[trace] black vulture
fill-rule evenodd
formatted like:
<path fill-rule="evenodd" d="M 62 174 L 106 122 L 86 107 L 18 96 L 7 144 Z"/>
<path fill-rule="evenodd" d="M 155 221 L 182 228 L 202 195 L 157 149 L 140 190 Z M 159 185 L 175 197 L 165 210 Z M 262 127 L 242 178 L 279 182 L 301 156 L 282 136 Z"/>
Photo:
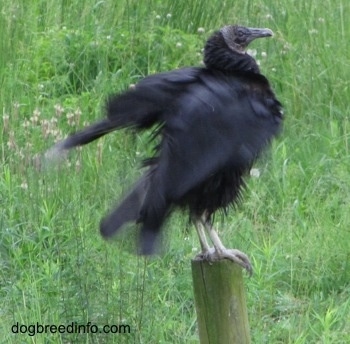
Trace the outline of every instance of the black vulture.
<path fill-rule="evenodd" d="M 257 63 L 246 51 L 248 44 L 257 38 L 273 36 L 272 30 L 229 25 L 216 32 L 207 40 L 204 51 L 204 67 L 189 67 L 148 76 L 141 80 L 135 87 L 121 94 L 110 97 L 106 105 L 106 118 L 70 136 L 57 144 L 47 152 L 47 157 L 53 157 L 74 147 L 84 145 L 119 128 L 131 127 L 141 130 L 153 127 L 155 135 L 161 138 L 156 147 L 156 153 L 145 162 L 147 169 L 127 196 L 121 201 L 120 205 L 102 220 L 100 228 L 103 237 L 110 237 L 129 221 L 140 225 L 140 254 L 152 254 L 163 223 L 171 211 L 177 206 L 187 208 L 199 235 L 202 252 L 199 256 L 208 260 L 229 259 L 237 263 L 251 273 L 252 269 L 249 259 L 244 253 L 234 249 L 226 249 L 212 226 L 212 215 L 219 209 L 225 209 L 239 200 L 244 183 L 244 177 L 250 170 L 253 163 L 265 147 L 279 131 L 283 118 L 281 104 L 276 98 L 267 79 L 261 74 Z M 215 247 L 210 249 L 205 231 Z"/>

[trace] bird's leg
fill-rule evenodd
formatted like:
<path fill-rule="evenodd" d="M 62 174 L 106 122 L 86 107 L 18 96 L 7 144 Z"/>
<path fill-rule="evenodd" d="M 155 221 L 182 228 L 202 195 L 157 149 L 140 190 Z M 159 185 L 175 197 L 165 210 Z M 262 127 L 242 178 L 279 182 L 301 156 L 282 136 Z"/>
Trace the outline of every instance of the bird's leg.
<path fill-rule="evenodd" d="M 195 226 L 199 239 L 202 251 L 202 255 L 208 254 L 206 253 L 210 251 L 210 249 L 209 244 L 208 244 L 204 229 L 203 223 L 202 223 L 201 219 L 197 217 L 193 217 L 192 220 Z"/>
<path fill-rule="evenodd" d="M 217 260 L 226 258 L 238 264 L 248 271 L 247 272 L 251 276 L 252 274 L 252 267 L 248 256 L 244 253 L 236 249 L 229 249 L 225 248 L 220 239 L 217 232 L 210 223 L 204 215 L 201 219 L 202 224 L 206 229 L 213 244 L 215 249 L 214 253 L 210 253 L 207 257 L 209 260 Z"/>

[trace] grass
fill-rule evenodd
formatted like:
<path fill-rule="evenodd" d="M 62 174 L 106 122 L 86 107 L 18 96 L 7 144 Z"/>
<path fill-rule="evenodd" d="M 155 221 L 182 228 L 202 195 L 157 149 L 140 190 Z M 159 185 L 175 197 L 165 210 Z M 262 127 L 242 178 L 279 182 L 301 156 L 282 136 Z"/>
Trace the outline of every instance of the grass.
<path fill-rule="evenodd" d="M 104 99 L 112 92 L 119 92 L 146 75 L 179 67 L 199 64 L 204 40 L 211 31 L 227 23 L 239 23 L 270 28 L 276 33 L 275 38 L 254 43 L 263 73 L 269 78 L 286 111 L 285 130 L 267 155 L 257 163 L 261 177 L 249 179 L 243 204 L 225 219 L 217 215 L 216 223 L 227 246 L 237 247 L 248 253 L 254 263 L 254 276 L 246 281 L 249 315 L 253 343 L 346 343 L 350 329 L 350 218 L 348 207 L 350 200 L 349 108 L 350 50 L 348 45 L 350 5 L 345 0 L 278 3 L 264 0 L 242 2 L 232 1 L 136 1 L 32 1 L 30 6 L 24 1 L 13 2 L 5 0 L 0 3 L 0 100 L 2 111 L 0 166 L 0 263 L 1 331 L 5 343 L 198 343 L 189 261 L 199 249 L 196 235 L 182 214 L 174 214 L 165 229 L 164 255 L 147 260 L 132 254 L 135 234 L 133 227 L 111 243 L 101 240 L 98 231 L 99 220 L 139 174 L 137 167 L 142 158 L 150 153 L 145 146 L 149 136 L 118 132 L 71 154 L 67 162 L 57 169 L 39 169 L 39 155 L 60 138 L 101 116 Z M 17 323 L 22 324 L 103 324 L 130 325 L 130 333 L 108 334 L 13 334 L 10 327 Z M 199 27 L 205 28 L 205 33 L 197 33 Z"/>

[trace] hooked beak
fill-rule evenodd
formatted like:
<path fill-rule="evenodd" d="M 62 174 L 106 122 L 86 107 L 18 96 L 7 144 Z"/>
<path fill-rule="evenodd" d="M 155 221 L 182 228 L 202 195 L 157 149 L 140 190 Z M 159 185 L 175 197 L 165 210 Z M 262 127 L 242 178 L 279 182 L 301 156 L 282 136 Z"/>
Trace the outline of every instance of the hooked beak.
<path fill-rule="evenodd" d="M 248 29 L 250 32 L 249 42 L 257 38 L 269 37 L 273 36 L 273 32 L 270 29 L 266 28 L 248 28 Z"/>

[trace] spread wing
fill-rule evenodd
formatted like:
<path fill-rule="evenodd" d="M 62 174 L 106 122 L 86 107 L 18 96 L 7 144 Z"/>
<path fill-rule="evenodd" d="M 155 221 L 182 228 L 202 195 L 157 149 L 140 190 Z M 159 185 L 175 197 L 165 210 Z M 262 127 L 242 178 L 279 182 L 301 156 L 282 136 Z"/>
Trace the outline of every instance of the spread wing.
<path fill-rule="evenodd" d="M 146 128 L 151 126 L 158 122 L 164 121 L 164 116 L 178 99 L 186 92 L 188 86 L 196 82 L 201 69 L 199 68 L 184 68 L 168 72 L 162 73 L 149 76 L 140 81 L 133 90 L 130 90 L 120 95 L 111 97 L 107 103 L 107 111 L 108 119 L 112 122 L 115 127 L 120 127 L 135 126 L 138 128 Z"/>

